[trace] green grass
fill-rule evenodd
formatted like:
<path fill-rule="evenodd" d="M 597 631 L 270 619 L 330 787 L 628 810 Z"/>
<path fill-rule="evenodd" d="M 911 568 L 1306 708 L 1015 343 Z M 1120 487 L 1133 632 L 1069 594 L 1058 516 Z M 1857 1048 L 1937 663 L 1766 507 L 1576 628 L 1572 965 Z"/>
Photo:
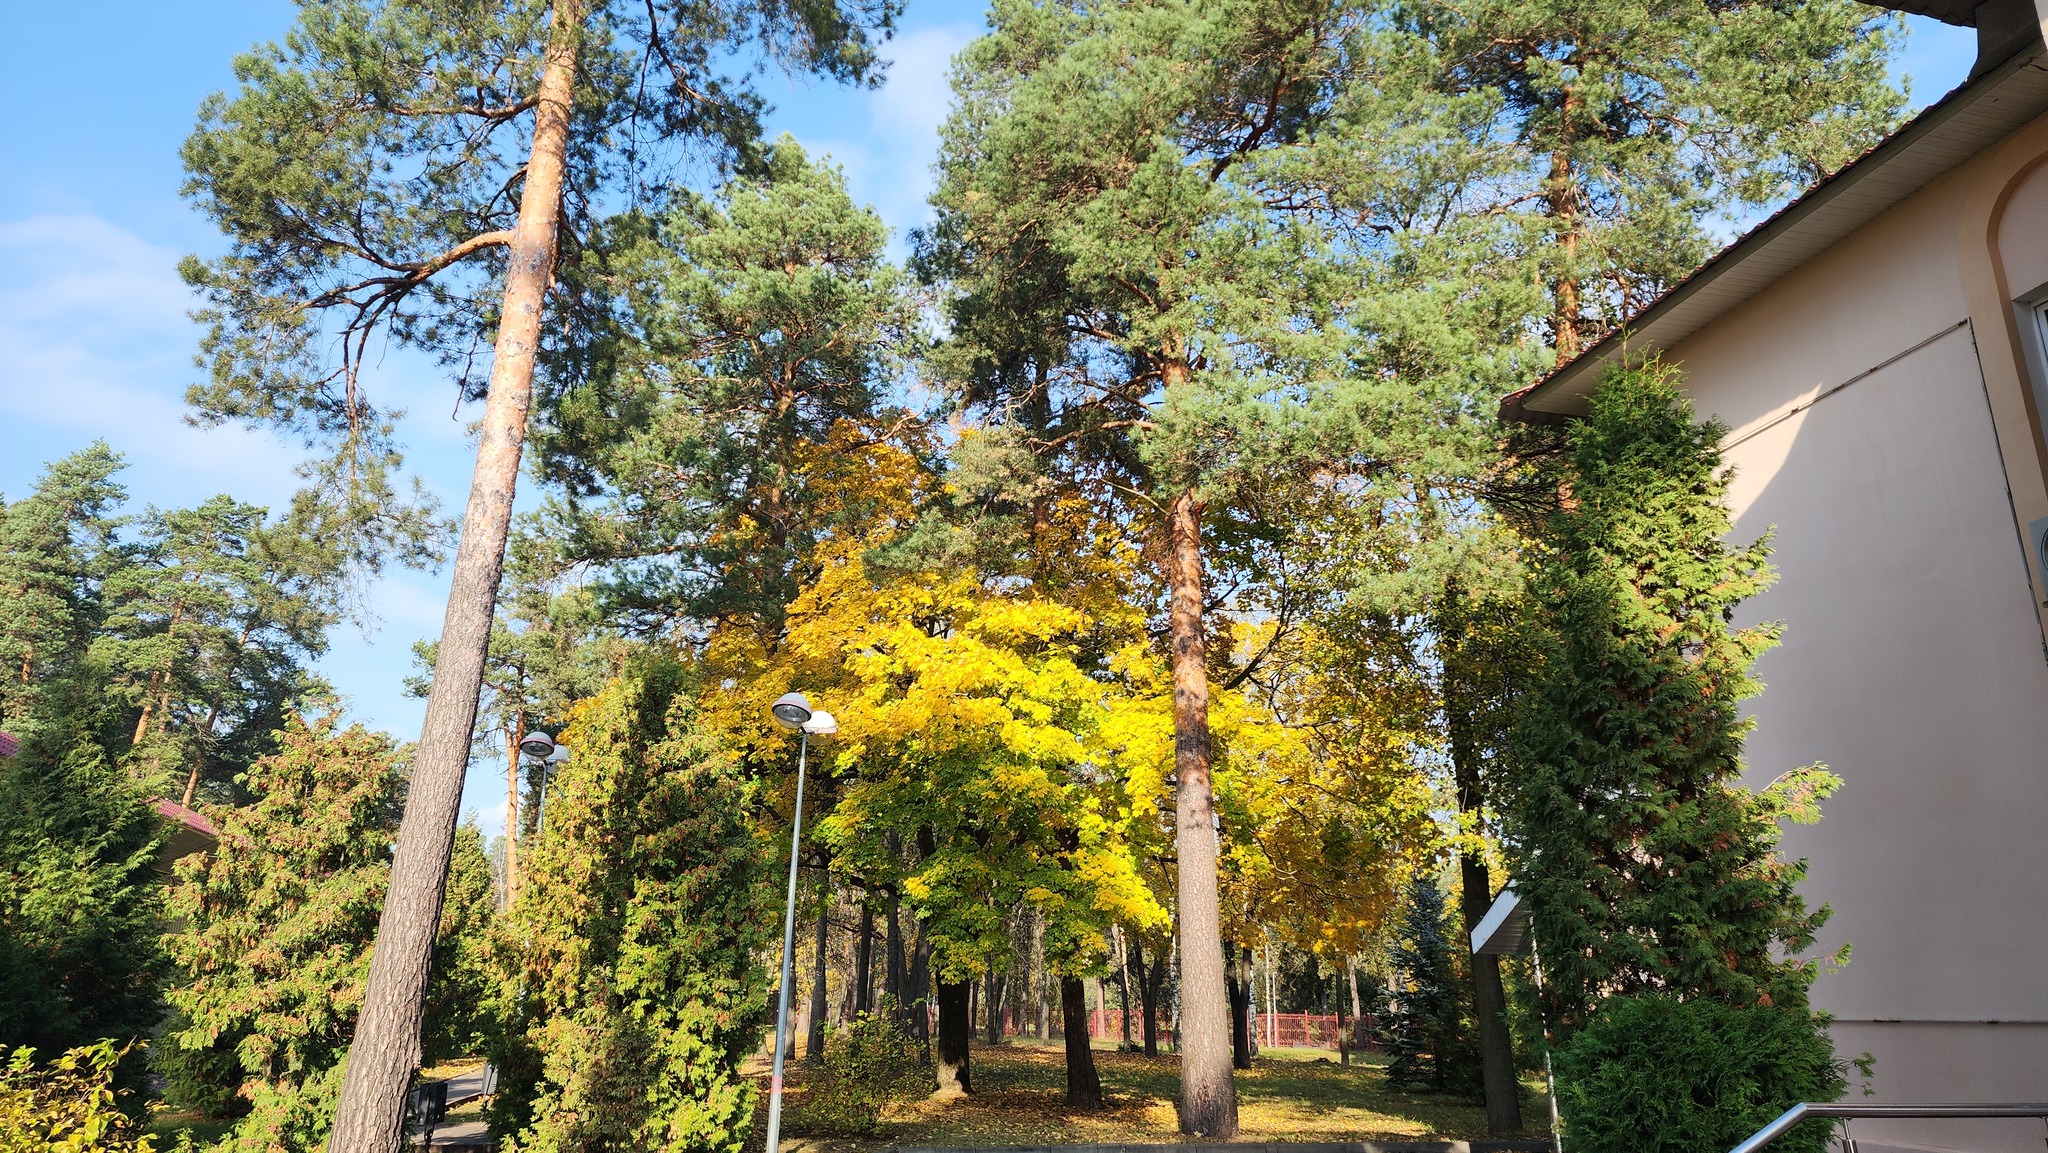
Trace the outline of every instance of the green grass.
<path fill-rule="evenodd" d="M 791 1075 L 789 1149 L 817 1153 L 852 1153 L 910 1145 L 994 1145 L 1104 1143 L 1171 1143 L 1180 1141 L 1174 1104 L 1179 1089 L 1178 1062 L 1172 1055 L 1155 1058 L 1100 1049 L 1094 1055 L 1109 1103 L 1101 1110 L 1074 1110 L 1064 1104 L 1064 1064 L 1059 1047 L 1014 1043 L 992 1048 L 976 1046 L 971 1062 L 975 1095 L 963 1100 L 916 1100 L 892 1106 L 883 1116 L 883 1133 L 872 1139 L 821 1138 L 801 1135 L 802 1068 Z M 1251 1070 L 1236 1073 L 1242 1141 L 1318 1141 L 1388 1139 L 1466 1139 L 1486 1136 L 1483 1106 L 1477 1100 L 1396 1091 L 1387 1086 L 1382 1058 L 1368 1057 L 1345 1069 L 1326 1050 L 1263 1051 Z M 1547 1113 L 1538 1082 L 1525 1085 L 1523 1112 L 1528 1125 L 1522 1136 L 1542 1137 Z"/>
<path fill-rule="evenodd" d="M 176 1150 L 180 1136 L 188 1135 L 195 1150 L 224 1137 L 232 1130 L 234 1122 L 205 1120 L 189 1114 L 164 1112 L 154 1116 L 146 1128 L 147 1133 L 157 1138 L 155 1144 L 159 1150 Z"/>

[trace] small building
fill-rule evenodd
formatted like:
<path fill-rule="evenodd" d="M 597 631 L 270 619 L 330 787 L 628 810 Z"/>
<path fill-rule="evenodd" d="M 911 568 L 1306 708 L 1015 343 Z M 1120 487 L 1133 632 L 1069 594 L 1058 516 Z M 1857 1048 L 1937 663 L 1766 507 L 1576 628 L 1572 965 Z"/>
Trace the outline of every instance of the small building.
<path fill-rule="evenodd" d="M 155 864 L 156 871 L 168 878 L 174 876 L 175 862 L 190 854 L 214 850 L 218 841 L 218 830 L 203 814 L 179 802 L 163 798 L 153 798 L 150 802 L 152 809 L 163 819 L 165 831 Z"/>
<path fill-rule="evenodd" d="M 1875 1055 L 1874 1102 L 2048 1101 L 2048 548 L 2048 127 L 2048 0 L 1935 1 L 1886 5 L 1978 28 L 1979 55 L 1969 80 L 1856 162 L 1749 233 L 1614 334 L 1502 405 L 1514 420 L 1562 420 L 1578 412 L 1616 358 L 1654 352 L 1680 367 L 1699 411 L 1726 422 L 1738 540 L 1774 529 L 1779 584 L 1748 607 L 1750 619 L 1784 621 L 1784 644 L 1762 659 L 1748 764 L 1757 784 L 1791 767 L 1824 761 L 1846 780 L 1818 825 L 1789 829 L 1785 849 L 1812 862 L 1805 895 L 1835 909 L 1819 947 L 1853 943 L 1852 961 L 1814 989 L 1843 1056 Z M 1855 1126 L 1860 1143 L 1922 1148 L 2041 1149 L 2042 1123 L 1968 1121 Z"/>

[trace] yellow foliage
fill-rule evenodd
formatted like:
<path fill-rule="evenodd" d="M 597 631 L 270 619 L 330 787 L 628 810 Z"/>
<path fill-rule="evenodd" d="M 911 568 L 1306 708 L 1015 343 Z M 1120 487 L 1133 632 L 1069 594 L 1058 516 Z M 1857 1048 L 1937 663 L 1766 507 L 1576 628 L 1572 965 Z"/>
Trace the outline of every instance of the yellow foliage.
<path fill-rule="evenodd" d="M 1174 735 L 1170 669 L 1145 628 L 1151 595 L 1140 555 L 1083 495 L 1054 494 L 1033 526 L 1028 576 L 995 580 L 973 570 L 877 571 L 869 559 L 906 533 L 925 488 L 907 454 L 873 447 L 850 454 L 833 475 L 882 513 L 865 532 L 825 542 L 809 560 L 810 577 L 772 641 L 744 627 L 717 630 L 705 647 L 703 717 L 728 746 L 759 765 L 787 763 L 790 738 L 767 722 L 768 704 L 794 687 L 837 718 L 839 735 L 815 746 L 814 835 L 832 850 L 835 870 L 862 885 L 896 888 L 929 923 L 937 970 L 955 979 L 1007 963 L 1006 915 L 1021 904 L 1046 917 L 1048 962 L 1059 972 L 1098 972 L 1113 922 L 1161 944 L 1170 931 Z M 1262 694 L 1211 684 L 1211 724 L 1228 934 L 1253 943 L 1268 929 L 1332 957 L 1358 951 L 1378 934 L 1407 878 L 1440 849 L 1427 783 L 1415 764 L 1430 742 L 1418 684 L 1357 675 L 1341 645 L 1311 630 L 1296 630 L 1277 650 Z M 1256 650 L 1266 638 L 1249 627 L 1242 647 Z"/>
<path fill-rule="evenodd" d="M 36 1066 L 32 1048 L 14 1048 L 0 1068 L 0 1153 L 155 1153 L 155 1138 L 141 1133 L 139 1127 L 119 1109 L 112 1081 L 114 1067 L 128 1050 L 115 1048 L 112 1042 L 106 1041 L 65 1052 L 45 1067 Z"/>

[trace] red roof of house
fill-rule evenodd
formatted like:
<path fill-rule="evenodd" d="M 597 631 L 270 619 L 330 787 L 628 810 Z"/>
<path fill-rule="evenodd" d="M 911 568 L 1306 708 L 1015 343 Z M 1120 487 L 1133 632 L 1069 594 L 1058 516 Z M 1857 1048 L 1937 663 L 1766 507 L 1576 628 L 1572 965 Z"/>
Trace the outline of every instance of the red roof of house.
<path fill-rule="evenodd" d="M 167 819 L 177 822 L 192 830 L 210 838 L 218 838 L 218 830 L 203 814 L 180 803 L 163 798 L 154 798 L 151 803 L 156 812 Z"/>

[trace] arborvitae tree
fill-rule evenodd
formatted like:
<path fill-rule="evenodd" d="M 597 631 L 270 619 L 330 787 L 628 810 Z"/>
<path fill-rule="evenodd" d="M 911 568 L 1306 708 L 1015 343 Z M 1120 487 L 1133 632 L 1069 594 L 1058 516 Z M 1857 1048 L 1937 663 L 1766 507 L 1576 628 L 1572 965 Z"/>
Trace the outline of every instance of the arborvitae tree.
<path fill-rule="evenodd" d="M 0 759 L 0 1046 L 29 1045 L 49 1054 L 108 1038 L 124 1043 L 149 1034 L 161 1016 L 161 983 L 166 968 L 158 941 L 161 886 L 153 868 L 161 828 L 143 793 L 101 750 L 91 729 L 95 713 L 89 700 L 61 702 L 67 687 L 59 685 L 41 724 L 13 758 Z"/>
<path fill-rule="evenodd" d="M 549 787 L 546 828 L 526 848 L 527 873 L 505 935 L 507 997 L 517 1005 L 495 1057 L 504 1081 L 493 1107 L 494 1131 L 517 1135 L 522 1149 L 653 1148 L 737 1153 L 751 1128 L 757 1089 L 738 1067 L 757 1042 L 767 1000 L 767 974 L 757 962 L 774 940 L 772 855 L 752 819 L 758 787 L 736 771 L 734 760 L 700 729 L 684 666 L 652 656 L 577 708 L 561 741 L 576 752 Z"/>
<path fill-rule="evenodd" d="M 400 781 L 391 741 L 355 726 L 344 731 L 331 715 L 309 723 L 294 717 L 281 734 L 279 751 L 251 768 L 241 784 L 255 800 L 246 807 L 207 806 L 220 834 L 216 850 L 182 860 L 168 910 L 182 927 L 167 943 L 185 978 L 169 995 L 185 1028 L 160 1040 L 160 1046 L 233 1054 L 244 1117 L 235 1130 L 236 1149 L 317 1150 L 326 1137 L 343 1056 L 360 1006 L 363 978 L 387 869 Z"/>
<path fill-rule="evenodd" d="M 1455 969 L 1454 928 L 1446 919 L 1445 893 L 1434 877 L 1418 877 L 1411 885 L 1397 935 L 1388 953 L 1399 985 L 1393 995 L 1394 1013 L 1385 1030 L 1395 1057 L 1386 1071 L 1389 1082 L 1395 1086 L 1467 1093 L 1480 1084 L 1476 1050 L 1466 1026 L 1466 993 Z"/>
<path fill-rule="evenodd" d="M 1540 664 L 1517 713 L 1506 828 L 1516 856 L 1516 888 L 1529 903 L 1544 968 L 1543 1009 L 1553 1038 L 1570 1036 L 1605 996 L 1656 989 L 1733 1004 L 1804 1009 L 1818 962 L 1801 958 L 1829 911 L 1810 911 L 1796 889 L 1805 864 L 1777 856 L 1781 819 L 1810 820 L 1839 779 L 1818 766 L 1790 770 L 1759 791 L 1742 787 L 1743 701 L 1762 689 L 1751 670 L 1755 659 L 1778 642 L 1778 625 L 1732 625 L 1737 605 L 1770 585 L 1767 539 L 1732 547 L 1719 423 L 1697 422 L 1674 369 L 1654 364 L 1612 374 L 1539 470 L 1561 498 L 1536 525 L 1529 598 Z"/>
<path fill-rule="evenodd" d="M 384 890 L 403 788 L 397 752 L 388 738 L 329 716 L 309 721 L 294 714 L 279 735 L 279 751 L 256 762 L 239 784 L 254 799 L 248 806 L 206 806 L 220 836 L 217 849 L 182 860 L 167 910 L 180 929 L 166 940 L 183 978 L 168 995 L 178 1019 L 157 1045 L 172 1074 L 198 1078 L 231 1071 L 241 1117 L 228 1147 L 246 1153 L 320 1149 L 328 1137 L 344 1056 L 361 1007 L 371 942 Z M 489 913 L 488 875 L 473 828 L 457 842 L 468 846 L 451 892 L 437 950 L 436 971 L 454 976 L 456 988 L 429 987 L 429 1004 L 449 1007 L 472 996 L 474 962 Z M 454 1012 L 443 1012 L 444 1037 L 476 1032 Z"/>

